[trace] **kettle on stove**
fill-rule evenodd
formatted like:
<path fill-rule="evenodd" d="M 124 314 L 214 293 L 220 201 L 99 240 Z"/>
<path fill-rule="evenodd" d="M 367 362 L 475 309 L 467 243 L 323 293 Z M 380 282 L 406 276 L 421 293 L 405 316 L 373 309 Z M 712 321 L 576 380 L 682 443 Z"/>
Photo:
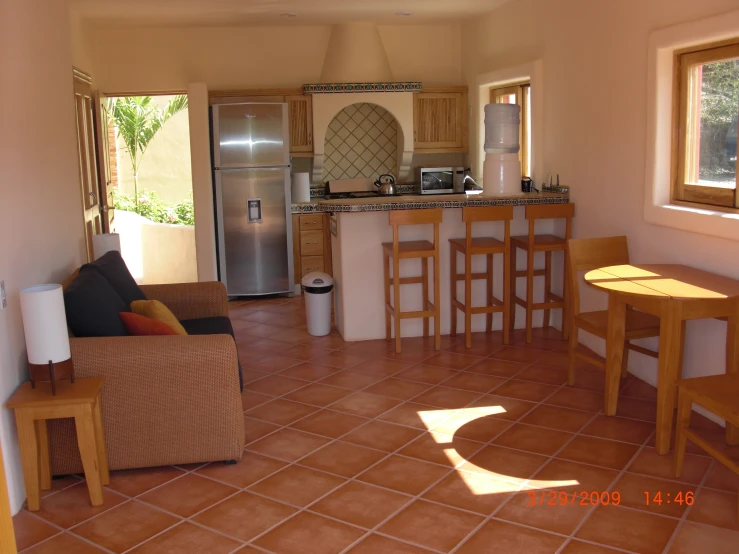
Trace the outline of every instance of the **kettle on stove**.
<path fill-rule="evenodd" d="M 378 187 L 378 194 L 388 196 L 396 194 L 396 181 L 394 176 L 390 174 L 384 174 L 380 175 L 374 183 L 374 186 Z"/>

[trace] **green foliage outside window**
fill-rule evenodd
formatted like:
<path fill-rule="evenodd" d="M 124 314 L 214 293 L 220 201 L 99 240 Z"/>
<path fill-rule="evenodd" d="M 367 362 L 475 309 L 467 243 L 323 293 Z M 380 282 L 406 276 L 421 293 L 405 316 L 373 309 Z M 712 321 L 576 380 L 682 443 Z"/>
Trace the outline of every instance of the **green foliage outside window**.
<path fill-rule="evenodd" d="M 156 192 L 144 190 L 139 191 L 138 198 L 124 193 L 116 188 L 113 193 L 114 207 L 117 210 L 133 212 L 153 222 L 182 225 L 194 225 L 194 210 L 192 193 L 188 194 L 186 198 L 176 205 L 167 204 L 160 199 Z"/>

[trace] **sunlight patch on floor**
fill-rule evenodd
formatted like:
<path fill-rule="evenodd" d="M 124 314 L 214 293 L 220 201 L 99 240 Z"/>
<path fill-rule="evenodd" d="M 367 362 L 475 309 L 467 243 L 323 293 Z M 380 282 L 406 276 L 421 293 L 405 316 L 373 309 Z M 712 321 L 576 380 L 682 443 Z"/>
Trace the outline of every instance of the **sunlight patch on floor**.
<path fill-rule="evenodd" d="M 478 466 L 470 462 L 457 452 L 455 448 L 444 448 L 443 451 L 452 466 L 456 468 L 457 475 L 462 479 L 472 494 L 479 495 L 515 492 L 521 490 L 546 489 L 574 486 L 580 483 L 576 480 L 564 480 L 548 481 L 516 478 L 512 476 L 497 473 Z M 466 424 L 480 418 L 507 412 L 502 406 L 479 406 L 463 409 L 418 411 L 418 415 L 424 423 L 435 442 L 440 445 L 452 445 L 454 440 L 454 433 Z"/>

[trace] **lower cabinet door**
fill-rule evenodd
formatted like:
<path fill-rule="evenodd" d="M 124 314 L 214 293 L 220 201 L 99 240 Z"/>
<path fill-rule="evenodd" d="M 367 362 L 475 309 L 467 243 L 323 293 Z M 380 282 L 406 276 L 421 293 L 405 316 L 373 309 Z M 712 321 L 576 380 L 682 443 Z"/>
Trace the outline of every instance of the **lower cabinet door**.
<path fill-rule="evenodd" d="M 316 272 L 316 271 L 323 272 L 325 271 L 324 260 L 323 256 L 303 256 L 301 259 L 301 272 L 303 277 L 309 273 Z"/>

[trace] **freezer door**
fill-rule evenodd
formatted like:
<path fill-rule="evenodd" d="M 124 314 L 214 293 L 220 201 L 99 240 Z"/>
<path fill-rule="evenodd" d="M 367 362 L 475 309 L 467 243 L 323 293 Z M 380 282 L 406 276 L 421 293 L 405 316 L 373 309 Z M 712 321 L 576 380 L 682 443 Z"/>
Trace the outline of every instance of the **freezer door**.
<path fill-rule="evenodd" d="M 290 210 L 289 167 L 229 170 L 215 171 L 216 199 L 218 226 L 220 280 L 226 285 L 228 296 L 234 296 L 293 292 L 292 236 Z"/>
<path fill-rule="evenodd" d="M 277 166 L 289 164 L 289 138 L 287 103 L 245 103 L 241 104 L 213 105 L 213 133 L 214 165 L 216 169 L 247 167 Z"/>

